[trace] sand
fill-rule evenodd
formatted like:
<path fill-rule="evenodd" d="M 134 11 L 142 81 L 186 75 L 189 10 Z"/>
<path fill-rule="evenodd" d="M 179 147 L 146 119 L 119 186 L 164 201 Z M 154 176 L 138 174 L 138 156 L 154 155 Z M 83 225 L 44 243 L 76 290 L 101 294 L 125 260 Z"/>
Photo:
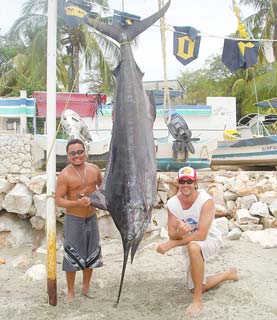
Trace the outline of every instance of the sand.
<path fill-rule="evenodd" d="M 73 303 L 64 305 L 63 298 L 66 285 L 64 273 L 61 271 L 60 256 L 58 260 L 57 269 L 58 303 L 55 307 L 48 305 L 45 282 L 23 280 L 23 276 L 27 268 L 13 268 L 12 263 L 18 256 L 24 254 L 33 259 L 30 264 L 45 263 L 45 255 L 36 253 L 32 254 L 31 247 L 17 248 L 0 248 L 0 258 L 5 259 L 6 264 L 0 265 L 0 319 L 18 319 L 22 320 L 43 319 L 70 319 L 86 320 L 113 319 L 117 320 L 126 319 L 172 320 L 187 319 L 184 312 L 191 300 L 191 294 L 187 289 L 184 274 L 184 265 L 180 248 L 177 248 L 163 256 L 156 253 L 155 249 L 161 239 L 143 241 L 132 265 L 128 263 L 123 290 L 119 305 L 115 306 L 120 280 L 122 261 L 122 246 L 120 240 L 114 240 L 102 239 L 104 266 L 94 271 L 92 283 L 92 291 L 96 297 L 92 300 L 80 295 L 81 281 L 81 273 L 78 273 L 76 281 L 76 296 Z M 236 282 L 225 282 L 218 287 L 204 294 L 204 303 L 205 309 L 198 319 L 236 319 L 240 320 L 277 319 L 277 249 L 263 249 L 258 245 L 244 240 L 236 241 L 224 240 L 224 247 L 219 255 L 212 257 L 207 263 L 207 273 L 211 274 L 225 270 L 232 266 L 238 267 L 240 280 Z"/>

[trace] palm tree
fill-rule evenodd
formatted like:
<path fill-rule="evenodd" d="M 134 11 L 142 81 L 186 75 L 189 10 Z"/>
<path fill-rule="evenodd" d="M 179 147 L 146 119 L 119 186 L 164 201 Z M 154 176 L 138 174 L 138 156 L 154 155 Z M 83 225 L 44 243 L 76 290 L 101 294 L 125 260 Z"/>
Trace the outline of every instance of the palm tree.
<path fill-rule="evenodd" d="M 258 38 L 271 39 L 277 39 L 277 0 L 240 0 L 240 4 L 248 5 L 254 8 L 254 9 L 258 11 L 254 14 L 246 18 L 245 21 L 250 28 L 254 36 Z M 277 58 L 277 44 L 275 41 L 273 44 L 275 58 Z"/>
<path fill-rule="evenodd" d="M 109 79 L 106 83 L 107 86 L 111 85 L 112 78 L 111 73 L 111 64 L 106 57 L 106 53 L 109 52 L 112 62 L 116 62 L 119 56 L 119 49 L 117 45 L 101 34 L 95 31 L 89 31 L 88 26 L 84 25 L 71 29 L 60 19 L 58 21 L 58 33 L 57 37 L 58 41 L 57 76 L 61 89 L 67 88 L 68 91 L 79 92 L 79 73 L 81 68 L 80 61 L 80 56 L 83 55 L 85 62 L 85 67 L 89 70 L 98 66 L 102 79 Z M 42 47 L 46 47 L 46 31 L 47 19 L 46 15 L 47 9 L 47 0 L 27 0 L 24 5 L 21 18 L 17 19 L 14 23 L 9 33 L 9 37 L 21 42 L 27 46 L 30 46 L 30 35 L 35 34 L 40 30 L 43 30 L 45 37 L 45 45 Z M 40 63 L 46 59 L 46 49 L 42 56 L 36 51 L 32 51 L 33 61 L 40 58 Z M 98 0 L 97 2 L 101 5 L 107 6 L 107 0 Z M 67 69 L 67 77 L 64 75 Z M 104 62 L 99 65 L 99 61 Z"/>

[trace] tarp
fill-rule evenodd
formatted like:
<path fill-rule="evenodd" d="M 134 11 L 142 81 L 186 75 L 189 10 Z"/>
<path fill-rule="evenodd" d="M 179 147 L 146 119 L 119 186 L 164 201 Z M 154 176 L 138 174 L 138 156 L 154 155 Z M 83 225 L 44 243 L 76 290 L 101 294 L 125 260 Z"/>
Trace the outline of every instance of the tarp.
<path fill-rule="evenodd" d="M 257 106 L 267 108 L 274 107 L 272 108 L 277 108 L 277 98 L 272 98 L 270 99 L 256 103 L 254 104 Z"/>
<path fill-rule="evenodd" d="M 66 93 L 56 92 L 56 117 L 61 117 L 62 112 L 67 108 L 72 110 L 76 112 L 82 117 L 94 117 L 98 107 L 102 104 L 106 102 L 106 95 L 100 94 L 92 94 L 70 93 Z M 47 97 L 46 92 L 36 91 L 33 93 L 36 103 L 37 117 L 46 117 L 46 103 Z"/>

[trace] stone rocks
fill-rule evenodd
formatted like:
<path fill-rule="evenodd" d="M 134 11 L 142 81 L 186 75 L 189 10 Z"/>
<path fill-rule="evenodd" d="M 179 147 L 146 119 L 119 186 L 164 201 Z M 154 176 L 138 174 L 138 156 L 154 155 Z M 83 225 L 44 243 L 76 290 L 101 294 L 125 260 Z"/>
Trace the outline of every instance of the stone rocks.
<path fill-rule="evenodd" d="M 32 204 L 33 199 L 32 198 L 33 194 L 24 184 L 18 183 L 20 184 L 16 184 L 14 188 L 10 191 L 8 193 L 5 197 L 3 203 L 3 208 L 8 212 L 13 212 L 21 214 L 24 214 L 28 213 L 30 208 Z"/>
<path fill-rule="evenodd" d="M 41 281 L 45 280 L 47 275 L 46 273 L 46 269 L 44 264 L 38 264 L 33 266 L 26 271 L 24 275 L 24 279 L 30 281 Z"/>
<path fill-rule="evenodd" d="M 257 224 L 259 223 L 259 218 L 252 216 L 247 209 L 238 209 L 236 213 L 236 219 L 238 223 L 239 224 L 241 225 L 250 223 Z"/>
<path fill-rule="evenodd" d="M 243 233 L 242 238 L 243 239 L 258 243 L 264 248 L 272 248 L 277 247 L 277 229 L 264 229 L 266 230 L 256 231 L 248 231 Z"/>
<path fill-rule="evenodd" d="M 15 268 L 27 268 L 31 263 L 31 259 L 30 259 L 25 255 L 20 255 L 12 261 L 12 266 Z"/>
<path fill-rule="evenodd" d="M 277 192 L 276 181 L 277 173 L 273 172 L 264 173 L 252 172 L 210 172 L 204 176 L 199 171 L 199 190 L 204 189 L 212 195 L 216 206 L 216 221 L 222 231 L 230 240 L 238 240 L 244 232 L 253 231 L 257 232 L 269 228 L 277 228 Z M 0 178 L 0 209 L 3 208 L 10 213 L 0 212 L 0 245 L 17 245 L 23 241 L 32 242 L 35 249 L 45 250 L 46 196 L 45 190 L 46 180 L 46 174 L 6 174 Z M 158 173 L 158 186 L 157 199 L 150 223 L 145 236 L 147 238 L 167 238 L 167 211 L 166 204 L 168 199 L 177 193 L 176 174 Z M 120 235 L 111 217 L 108 212 L 98 210 L 97 215 L 101 237 L 120 238 Z M 65 209 L 57 207 L 56 215 L 58 224 L 62 227 Z M 18 217 L 25 219 L 21 221 Z M 59 240 L 61 246 L 62 240 Z"/>
<path fill-rule="evenodd" d="M 40 176 L 35 176 L 32 178 L 30 180 L 26 185 L 32 192 L 36 194 L 40 194 L 44 191 L 46 186 L 47 176 L 45 175 L 38 175 Z"/>
<path fill-rule="evenodd" d="M 15 173 L 22 174 L 31 174 L 34 169 L 34 160 L 33 147 L 34 145 L 33 136 L 29 134 L 19 135 L 21 134 L 5 135 L 1 134 L 0 137 L 0 176 L 6 175 L 10 173 L 15 174 Z"/>
<path fill-rule="evenodd" d="M 232 228 L 230 232 L 227 235 L 227 239 L 232 240 L 238 240 L 240 239 L 242 234 L 242 230 L 240 228 L 236 227 Z"/>
<path fill-rule="evenodd" d="M 14 184 L 12 183 L 11 183 L 5 179 L 4 178 L 0 178 L 0 193 L 7 193 L 13 188 Z"/>
<path fill-rule="evenodd" d="M 234 219 L 229 219 L 229 231 L 227 238 L 232 240 L 245 239 L 252 241 L 250 236 L 246 236 L 247 234 L 252 235 L 261 232 L 259 244 L 265 241 L 266 245 L 263 247 L 268 247 L 277 246 L 274 239 L 272 237 L 266 238 L 267 232 L 263 233 L 261 231 L 271 230 L 275 230 L 277 223 L 277 205 L 276 182 L 277 172 L 247 172 L 243 173 L 239 172 L 220 172 L 226 178 L 216 177 L 215 180 L 222 183 L 224 192 L 224 198 L 226 202 L 226 209 Z M 218 173 L 212 173 L 215 175 Z"/>
<path fill-rule="evenodd" d="M 9 213 L 0 214 L 0 248 L 5 246 L 12 247 L 18 247 L 24 244 L 32 243 L 32 232 L 30 222 L 19 219 L 15 214 Z"/>
<path fill-rule="evenodd" d="M 215 220 L 217 228 L 221 231 L 222 235 L 224 235 L 228 234 L 229 229 L 228 226 L 228 219 L 226 217 L 223 217 L 219 218 Z"/>

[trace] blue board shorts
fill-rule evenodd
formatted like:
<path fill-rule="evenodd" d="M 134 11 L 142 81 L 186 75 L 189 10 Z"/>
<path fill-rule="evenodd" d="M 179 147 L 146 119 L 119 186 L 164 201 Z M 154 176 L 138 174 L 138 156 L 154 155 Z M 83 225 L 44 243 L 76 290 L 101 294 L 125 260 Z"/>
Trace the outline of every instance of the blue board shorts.
<path fill-rule="evenodd" d="M 99 234 L 98 223 L 96 214 L 94 214 L 90 217 L 87 218 L 77 217 L 66 213 L 65 217 L 63 231 L 64 229 L 64 256 L 62 268 L 63 271 L 73 272 L 86 269 L 84 268 L 97 268 L 103 265 L 102 257 L 101 248 L 99 241 Z"/>

